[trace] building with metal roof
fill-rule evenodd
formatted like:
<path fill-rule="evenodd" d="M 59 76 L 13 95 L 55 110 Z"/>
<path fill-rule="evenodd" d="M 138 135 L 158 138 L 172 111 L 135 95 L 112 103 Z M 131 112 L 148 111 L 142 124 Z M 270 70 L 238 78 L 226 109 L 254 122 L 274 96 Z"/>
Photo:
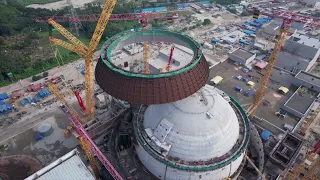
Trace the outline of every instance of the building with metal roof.
<path fill-rule="evenodd" d="M 256 56 L 256 54 L 253 54 L 245 50 L 239 48 L 239 49 L 234 50 L 234 51 L 229 54 L 229 59 L 233 61 L 237 62 L 243 65 L 246 65 L 253 61 Z"/>
<path fill-rule="evenodd" d="M 198 11 L 202 9 L 199 5 L 192 3 L 190 3 L 189 6 L 195 10 Z"/>
<path fill-rule="evenodd" d="M 25 179 L 26 180 L 79 180 L 83 179 L 90 180 L 95 180 L 95 178 L 88 168 L 87 167 L 83 162 L 78 154 L 79 154 L 78 150 L 74 149 L 68 153 L 58 159 L 47 166 L 38 171 Z"/>
<path fill-rule="evenodd" d="M 300 70 L 307 71 L 315 64 L 320 55 L 320 40 L 318 39 L 309 37 L 303 34 L 297 33 L 295 33 L 288 38 L 285 43 L 282 50 L 279 54 L 276 64 L 276 66 L 290 72 L 294 73 L 298 73 Z"/>
<path fill-rule="evenodd" d="M 292 84 L 293 84 L 297 86 L 303 85 L 305 87 L 313 90 L 319 93 L 320 93 L 320 77 L 310 73 L 304 71 L 300 71 L 294 76 L 296 77 L 292 80 Z"/>
<path fill-rule="evenodd" d="M 167 11 L 167 8 L 165 7 L 156 7 L 152 8 L 147 8 L 141 9 L 141 11 L 139 12 L 144 13 L 159 12 Z"/>
<path fill-rule="evenodd" d="M 176 7 L 176 9 L 190 9 L 190 6 L 187 4 L 177 4 Z"/>

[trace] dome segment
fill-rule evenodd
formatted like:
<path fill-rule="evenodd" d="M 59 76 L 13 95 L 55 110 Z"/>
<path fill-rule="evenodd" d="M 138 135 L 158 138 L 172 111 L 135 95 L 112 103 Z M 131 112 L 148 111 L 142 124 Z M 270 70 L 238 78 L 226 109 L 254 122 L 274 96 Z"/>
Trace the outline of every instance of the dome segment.
<path fill-rule="evenodd" d="M 143 125 L 147 132 L 151 133 L 163 144 L 168 144 L 168 155 L 186 161 L 191 161 L 208 160 L 215 157 L 219 157 L 229 152 L 236 142 L 239 136 L 239 125 L 237 117 L 233 109 L 230 105 L 219 93 L 209 86 L 205 86 L 196 93 L 182 100 L 172 103 L 157 105 L 150 105 L 145 112 Z"/>

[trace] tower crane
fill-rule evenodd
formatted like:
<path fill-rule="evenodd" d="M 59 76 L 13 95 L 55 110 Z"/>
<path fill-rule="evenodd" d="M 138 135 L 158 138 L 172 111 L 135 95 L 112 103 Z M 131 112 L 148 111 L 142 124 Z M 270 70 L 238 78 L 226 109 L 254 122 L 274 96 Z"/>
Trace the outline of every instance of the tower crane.
<path fill-rule="evenodd" d="M 124 180 L 108 160 L 94 143 L 86 132 L 82 125 L 80 117 L 77 112 L 73 109 L 71 105 L 68 104 L 63 95 L 54 84 L 49 84 L 49 88 L 52 92 L 59 100 L 62 104 L 61 109 L 65 112 L 63 113 L 67 114 L 80 138 L 79 137 L 81 146 L 84 150 L 89 161 L 91 167 L 96 177 L 98 178 L 99 172 L 93 153 L 94 153 L 115 180 Z"/>
<path fill-rule="evenodd" d="M 156 20 L 173 19 L 177 19 L 178 17 L 177 11 L 170 11 L 166 12 L 148 13 L 144 13 L 143 16 L 148 19 Z M 111 14 L 109 20 L 113 20 L 117 21 L 124 20 L 139 20 L 143 17 L 141 13 L 127 13 L 125 14 Z M 62 22 L 69 22 L 73 20 L 68 16 L 55 16 L 53 17 L 38 17 L 36 18 L 36 22 L 48 22 L 49 19 L 53 19 L 54 21 L 59 23 Z M 78 22 L 95 22 L 99 20 L 100 16 L 100 14 L 91 14 L 87 15 L 79 15 L 74 18 Z"/>
<path fill-rule="evenodd" d="M 47 21 L 52 26 L 68 39 L 71 43 L 66 42 L 62 40 L 54 38 L 50 35 L 49 40 L 54 44 L 56 44 L 75 52 L 85 58 L 85 71 L 86 69 L 85 78 L 86 102 L 87 111 L 88 115 L 87 116 L 87 120 L 92 120 L 94 116 L 94 104 L 93 100 L 94 90 L 94 84 L 93 61 L 93 53 L 100 41 L 102 35 L 105 29 L 109 19 L 112 11 L 117 1 L 115 0 L 106 0 L 106 1 L 99 19 L 96 28 L 90 42 L 89 48 L 79 40 L 62 26 L 56 22 L 51 18 Z"/>
<path fill-rule="evenodd" d="M 79 19 L 75 9 L 74 8 L 72 3 L 71 0 L 67 0 L 69 11 L 70 16 L 69 17 L 69 24 L 71 31 L 75 30 L 76 35 L 79 36 L 79 29 L 83 29 L 81 22 Z"/>
<path fill-rule="evenodd" d="M 254 9 L 249 9 L 249 11 L 253 12 L 253 16 L 254 18 L 258 18 L 260 14 L 274 18 L 278 18 L 283 19 L 283 23 L 282 23 L 278 36 L 278 42 L 276 43 L 274 48 L 269 58 L 263 80 L 262 80 L 260 88 L 257 90 L 253 99 L 253 103 L 249 108 L 247 112 L 248 112 L 250 119 L 253 119 L 254 115 L 264 96 L 265 90 L 267 87 L 272 71 L 277 59 L 280 52 L 285 42 L 289 26 L 290 26 L 291 22 L 296 22 L 305 24 L 309 26 L 318 27 L 320 26 L 320 19 L 318 18 L 313 18 L 289 12 L 283 11 L 276 11 L 272 14 L 261 12 L 257 9 L 253 8 Z"/>
<path fill-rule="evenodd" d="M 140 13 L 118 14 L 111 14 L 111 10 L 109 13 L 111 3 L 108 3 L 108 5 L 105 5 L 103 11 L 101 15 L 92 15 L 78 16 L 79 21 L 91 21 L 93 22 L 99 19 L 94 35 L 91 40 L 89 48 L 69 32 L 65 28 L 56 22 L 68 22 L 70 21 L 69 17 L 61 16 L 56 16 L 49 18 L 47 17 L 37 18 L 37 22 L 44 22 L 46 19 L 50 25 L 54 27 L 72 43 L 69 43 L 53 37 L 51 31 L 49 31 L 49 39 L 52 44 L 58 45 L 76 53 L 81 56 L 85 58 L 85 67 L 86 101 L 86 109 L 82 105 L 82 99 L 80 94 L 75 93 L 78 100 L 78 102 L 82 109 L 86 111 L 88 115 L 87 120 L 92 120 L 94 115 L 93 90 L 94 81 L 93 72 L 93 52 L 98 44 L 105 27 L 104 26 L 102 30 L 103 23 L 107 24 L 108 20 L 110 17 L 114 20 L 139 20 L 143 27 L 147 29 L 148 21 L 149 19 L 155 20 L 174 19 L 179 18 L 177 14 L 173 12 L 147 13 Z M 144 54 L 145 72 L 148 73 L 150 72 L 149 67 L 150 51 L 149 53 L 149 45 L 146 41 L 144 44 Z M 114 0 L 110 0 L 115 4 Z"/>
<path fill-rule="evenodd" d="M 174 48 L 174 44 L 173 44 L 170 51 L 170 54 L 167 66 L 166 67 L 166 71 L 170 71 L 171 67 L 172 60 L 173 56 L 173 52 L 175 47 Z"/>

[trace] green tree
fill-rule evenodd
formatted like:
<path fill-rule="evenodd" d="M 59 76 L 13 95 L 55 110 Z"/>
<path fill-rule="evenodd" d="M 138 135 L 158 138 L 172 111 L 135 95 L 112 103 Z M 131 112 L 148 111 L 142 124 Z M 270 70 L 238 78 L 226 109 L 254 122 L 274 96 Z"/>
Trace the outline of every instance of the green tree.
<path fill-rule="evenodd" d="M 205 26 L 206 25 L 207 25 L 211 24 L 211 20 L 209 19 L 204 19 L 203 23 L 201 24 Z"/>
<path fill-rule="evenodd" d="M 43 77 L 47 77 L 48 76 L 48 72 L 44 72 L 42 75 Z"/>

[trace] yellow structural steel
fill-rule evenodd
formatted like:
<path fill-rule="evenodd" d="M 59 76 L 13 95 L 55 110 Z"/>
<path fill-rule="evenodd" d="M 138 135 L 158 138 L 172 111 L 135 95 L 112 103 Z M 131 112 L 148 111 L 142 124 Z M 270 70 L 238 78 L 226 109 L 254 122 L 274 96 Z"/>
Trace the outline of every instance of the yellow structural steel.
<path fill-rule="evenodd" d="M 264 96 L 265 90 L 267 87 L 269 80 L 271 76 L 272 71 L 277 59 L 283 45 L 286 39 L 287 31 L 286 27 L 284 27 L 284 28 L 280 30 L 279 35 L 278 41 L 275 46 L 269 59 L 268 64 L 268 65 L 264 74 L 264 78 L 263 79 L 260 87 L 255 94 L 254 98 L 253 99 L 253 103 L 249 108 L 248 112 L 250 119 L 253 119 L 256 110 L 260 104 Z"/>
<path fill-rule="evenodd" d="M 307 180 L 309 178 L 314 178 L 314 176 L 317 177 L 319 173 L 320 169 L 320 159 L 318 159 L 312 166 L 308 171 L 303 177 L 301 180 Z"/>
<path fill-rule="evenodd" d="M 150 50 L 148 42 L 144 42 L 144 71 L 146 74 L 150 74 L 149 59 L 150 61 Z"/>
<path fill-rule="evenodd" d="M 100 177 L 99 176 L 99 172 L 97 163 L 95 159 L 91 150 L 91 147 L 90 146 L 86 141 L 84 137 L 80 137 L 80 144 L 82 148 L 85 152 L 86 155 L 88 159 L 93 172 L 94 173 L 96 178 Z"/>
<path fill-rule="evenodd" d="M 94 158 L 93 154 L 92 154 L 90 145 L 87 143 L 83 137 L 80 137 L 80 144 L 85 152 L 90 164 L 93 171 L 96 177 L 98 178 L 99 173 L 96 160 Z M 64 97 L 64 96 L 59 90 L 56 85 L 55 85 L 51 83 L 51 84 L 48 85 L 49 88 L 52 92 L 58 99 L 61 103 L 65 105 L 70 111 L 70 112 L 73 116 L 80 117 L 76 111 L 68 104 Z"/>
<path fill-rule="evenodd" d="M 62 40 L 54 38 L 55 37 L 49 37 L 50 42 L 53 44 L 58 45 L 67 49 L 76 53 L 81 56 L 85 56 L 85 53 L 87 52 L 80 50 L 82 49 L 79 49 L 75 46 L 72 44 L 66 42 Z"/>
<path fill-rule="evenodd" d="M 65 48 L 77 53 L 85 58 L 85 68 L 86 74 L 85 72 L 86 94 L 86 101 L 87 115 L 88 113 L 87 119 L 88 121 L 93 119 L 95 110 L 94 99 L 94 83 L 93 62 L 94 60 L 93 55 L 94 51 L 98 45 L 100 41 L 102 35 L 105 29 L 113 9 L 117 1 L 118 0 L 106 0 L 103 10 L 101 14 L 95 30 L 90 43 L 89 48 L 74 36 L 62 26 L 54 21 L 53 19 L 49 19 L 48 22 L 50 24 L 58 31 L 68 39 L 72 44 L 65 42 L 61 40 L 50 37 L 50 41 L 54 44 L 59 45 Z"/>
<path fill-rule="evenodd" d="M 287 173 L 285 177 L 287 177 L 284 179 L 291 180 L 295 180 L 299 177 L 300 173 L 304 170 L 305 166 L 304 168 L 304 163 L 299 164 L 295 169 L 294 169 L 292 173 L 290 172 Z"/>
<path fill-rule="evenodd" d="M 90 42 L 89 49 L 85 57 L 85 67 L 86 73 L 85 71 L 86 92 L 86 105 L 88 116 L 87 115 L 87 120 L 92 120 L 94 117 L 95 108 L 94 101 L 94 81 L 93 62 L 94 60 L 93 53 L 100 41 L 102 35 L 105 29 L 113 9 L 117 1 L 118 0 L 106 0 L 104 7 L 99 19 L 95 30 L 94 33 Z"/>

